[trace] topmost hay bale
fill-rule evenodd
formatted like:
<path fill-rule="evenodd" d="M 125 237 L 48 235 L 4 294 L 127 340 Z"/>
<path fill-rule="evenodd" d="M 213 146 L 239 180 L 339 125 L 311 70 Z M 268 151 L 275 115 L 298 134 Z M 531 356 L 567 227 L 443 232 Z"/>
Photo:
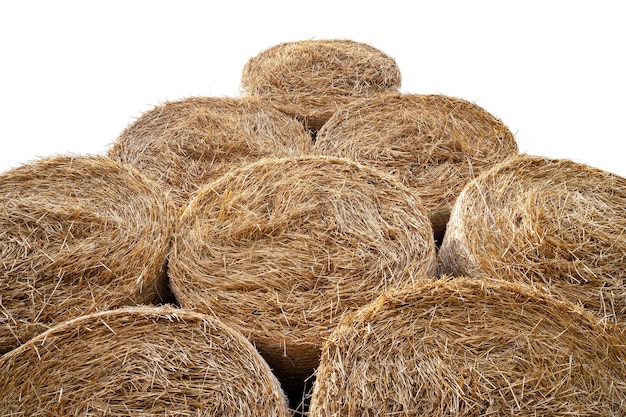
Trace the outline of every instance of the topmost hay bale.
<path fill-rule="evenodd" d="M 487 168 L 518 152 L 516 142 L 513 135 L 504 123 L 477 105 L 462 99 L 441 95 L 394 94 L 390 93 L 353 102 L 334 114 L 318 133 L 314 148 L 321 154 L 354 159 L 362 163 L 374 166 L 399 177 L 403 183 L 417 191 L 427 209 L 431 214 L 436 234 L 442 235 L 450 210 L 463 186 L 471 179 Z"/>
<path fill-rule="evenodd" d="M 350 40 L 330 39 L 328 40 L 309 40 L 281 43 L 265 50 L 249 60 L 244 67 L 242 75 L 242 89 L 246 94 L 266 97 L 279 109 L 301 120 L 313 131 L 317 131 L 336 110 L 356 99 L 387 91 L 397 91 L 401 84 L 401 73 L 394 59 L 372 46 Z"/>
<path fill-rule="evenodd" d="M 181 306 L 218 315 L 253 341 L 278 375 L 296 380 L 309 375 L 317 364 L 321 339 L 328 334 L 342 314 L 370 302 L 383 290 L 402 286 L 424 277 L 436 275 L 436 258 L 432 230 L 419 199 L 394 177 L 346 159 L 308 156 L 295 158 L 269 158 L 231 171 L 199 191 L 183 213 L 180 229 L 174 237 L 168 272 L 173 293 Z"/>
<path fill-rule="evenodd" d="M 0 353 L 8 351 L 60 321 L 98 310 L 129 304 L 158 302 L 168 294 L 165 267 L 175 216 L 173 207 L 164 196 L 162 189 L 132 169 L 102 156 L 56 156 L 38 160 L 0 174 Z"/>
<path fill-rule="evenodd" d="M 196 416 L 285 417 L 289 415 L 286 401 L 278 382 L 265 362 L 247 339 L 214 317 L 169 307 L 142 307 L 98 312 L 61 323 L 0 358 L 0 415 L 13 417 L 50 416 Z"/>
<path fill-rule="evenodd" d="M 200 187 L 216 178 L 235 165 L 250 162 L 266 156 L 297 156 L 309 152 L 312 142 L 310 135 L 299 122 L 268 105 L 265 101 L 255 98 L 207 97 L 193 97 L 177 101 L 167 102 L 144 113 L 136 121 L 125 128 L 108 152 L 108 156 L 117 161 L 131 165 L 164 187 L 178 207 L 184 207 L 193 193 Z"/>
<path fill-rule="evenodd" d="M 519 155 L 494 167 L 468 184 L 460 195 L 452 212 L 447 231 L 439 253 L 441 272 L 459 275 L 471 275 L 485 273 L 512 281 L 546 285 L 548 291 L 582 305 L 602 316 L 626 319 L 626 179 L 620 176 L 568 160 Z"/>
<path fill-rule="evenodd" d="M 377 301 L 344 318 L 325 343 L 320 366 L 317 371 L 309 412 L 310 417 L 439 416 L 624 416 L 626 401 L 626 337 L 621 328 L 613 323 L 600 323 L 597 317 L 579 307 L 527 286 L 486 278 L 450 278 L 445 277 L 384 295 Z"/>

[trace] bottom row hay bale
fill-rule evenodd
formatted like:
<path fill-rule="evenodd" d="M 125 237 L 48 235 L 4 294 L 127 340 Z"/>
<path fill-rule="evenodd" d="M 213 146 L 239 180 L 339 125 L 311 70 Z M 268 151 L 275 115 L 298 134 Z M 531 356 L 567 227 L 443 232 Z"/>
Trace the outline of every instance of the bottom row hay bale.
<path fill-rule="evenodd" d="M 0 354 L 9 351 L 59 322 L 91 312 L 133 304 L 161 302 L 169 294 L 165 265 L 176 217 L 173 206 L 166 198 L 161 188 L 135 170 L 102 156 L 82 156 L 60 155 L 40 159 L 0 174 Z"/>
<path fill-rule="evenodd" d="M 626 335 L 614 322 L 604 322 L 588 311 L 530 287 L 499 280 L 444 277 L 381 296 L 377 301 L 344 318 L 324 345 L 309 409 L 309 417 L 422 416 L 624 416 L 626 408 Z"/>
<path fill-rule="evenodd" d="M 346 159 L 318 156 L 265 159 L 231 171 L 200 190 L 182 215 L 180 230 L 175 234 L 169 261 L 169 274 L 172 291 L 182 307 L 215 314 L 251 339 L 281 380 L 291 379 L 301 382 L 311 374 L 318 363 L 321 341 L 344 313 L 373 301 L 381 291 L 400 287 L 436 273 L 436 255 L 431 226 L 420 200 L 395 177 Z"/>
<path fill-rule="evenodd" d="M 497 276 L 510 281 L 545 286 L 551 293 L 582 305 L 600 316 L 625 321 L 626 315 L 626 178 L 566 159 L 553 159 L 522 154 L 496 165 L 468 184 L 460 194 L 453 209 L 439 253 L 440 271 L 447 274 L 471 276 L 481 274 Z"/>
<path fill-rule="evenodd" d="M 65 322 L 38 336 L 0 358 L 0 414 L 9 416 L 68 416 L 72 415 L 139 416 L 270 416 L 285 417 L 289 415 L 284 395 L 268 366 L 248 340 L 215 318 L 166 306 L 162 307 L 133 307 L 96 313 Z"/>

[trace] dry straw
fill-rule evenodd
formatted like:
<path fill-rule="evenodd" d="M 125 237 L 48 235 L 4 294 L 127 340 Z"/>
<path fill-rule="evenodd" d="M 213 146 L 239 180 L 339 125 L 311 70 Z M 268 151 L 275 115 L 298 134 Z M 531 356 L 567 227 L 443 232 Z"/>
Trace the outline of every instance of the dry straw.
<path fill-rule="evenodd" d="M 0 358 L 0 409 L 5 416 L 78 416 L 270 416 L 285 417 L 289 415 L 284 395 L 266 363 L 247 339 L 215 318 L 170 307 L 143 307 L 99 312 L 64 322 Z"/>
<path fill-rule="evenodd" d="M 249 95 L 266 97 L 275 106 L 284 112 L 303 121 L 308 128 L 314 131 L 318 131 L 334 112 L 356 99 L 387 91 L 398 91 L 401 84 L 401 73 L 394 59 L 368 44 L 342 39 L 327 39 L 325 40 L 308 40 L 282 43 L 269 48 L 249 59 L 244 67 L 242 75 L 242 91 Z"/>
<path fill-rule="evenodd" d="M 296 158 L 270 158 L 232 171 L 200 190 L 183 215 L 180 232 L 175 235 L 169 266 L 172 290 L 180 304 L 184 307 L 217 314 L 252 340 L 282 380 L 300 381 L 311 373 L 317 364 L 321 340 L 345 312 L 370 302 L 382 291 L 401 286 L 436 273 L 436 258 L 432 232 L 423 207 L 414 194 L 394 177 L 345 159 L 309 156 Z"/>
<path fill-rule="evenodd" d="M 600 323 L 596 316 L 570 303 L 558 300 L 528 286 L 490 279 L 445 278 L 419 283 L 412 288 L 388 294 L 341 321 L 324 346 L 309 409 L 309 417 L 422 416 L 623 416 L 626 408 L 626 337 L 621 329 L 609 323 Z"/>
<path fill-rule="evenodd" d="M 418 191 L 430 215 L 436 234 L 441 238 L 452 205 L 465 183 L 485 169 L 517 152 L 517 145 L 513 135 L 503 122 L 475 104 L 462 99 L 441 95 L 427 95 L 388 93 L 357 101 L 338 111 L 324 126 L 317 135 L 315 146 L 317 152 L 326 155 L 351 158 L 365 164 L 371 165 L 397 176 L 408 186 Z"/>
<path fill-rule="evenodd" d="M 526 155 L 519 155 L 494 167 L 469 184 L 460 195 L 454 208 L 440 252 L 440 270 L 445 273 L 468 276 L 484 273 L 511 281 L 545 285 L 550 292 L 580 304 L 598 314 L 623 320 L 626 316 L 626 186 L 626 179 L 586 165 L 563 159 L 551 159 Z"/>
<path fill-rule="evenodd" d="M 0 353 L 10 350 L 58 322 L 96 310 L 128 304 L 157 302 L 168 293 L 165 266 L 175 215 L 173 207 L 165 198 L 161 188 L 132 169 L 102 156 L 67 156 L 44 158 L 2 173 L 0 179 Z"/>
<path fill-rule="evenodd" d="M 164 187 L 178 207 L 184 207 L 195 191 L 237 164 L 250 162 L 266 156 L 295 156 L 308 153 L 312 144 L 310 135 L 299 122 L 275 109 L 262 100 L 254 98 L 204 97 L 193 97 L 177 101 L 167 102 L 146 112 L 122 132 L 108 151 L 108 155 L 113 159 L 133 166 Z"/>

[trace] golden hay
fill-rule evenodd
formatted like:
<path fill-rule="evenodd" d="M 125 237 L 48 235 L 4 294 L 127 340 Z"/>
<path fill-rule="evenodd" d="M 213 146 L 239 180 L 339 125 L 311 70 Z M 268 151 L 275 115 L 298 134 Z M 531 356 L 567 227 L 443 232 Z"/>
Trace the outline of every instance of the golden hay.
<path fill-rule="evenodd" d="M 108 152 L 108 156 L 115 160 L 132 165 L 164 187 L 178 207 L 184 207 L 194 192 L 200 187 L 216 178 L 235 165 L 250 162 L 265 156 L 297 156 L 309 152 L 312 142 L 310 135 L 299 122 L 273 108 L 262 100 L 254 98 L 204 97 L 194 97 L 177 101 L 167 102 L 146 112 L 119 135 Z"/>
<path fill-rule="evenodd" d="M 325 343 L 309 408 L 309 417 L 424 416 L 623 416 L 626 408 L 626 335 L 612 323 L 601 323 L 592 313 L 524 285 L 489 279 L 444 278 L 420 283 L 411 288 L 390 293 L 343 320 Z"/>
<path fill-rule="evenodd" d="M 497 276 L 510 281 L 546 285 L 548 291 L 580 304 L 598 314 L 624 320 L 626 314 L 626 179 L 607 172 L 568 160 L 519 155 L 492 168 L 467 186 L 459 197 L 452 213 L 440 253 L 440 268 L 443 273 L 472 276 L 481 273 Z"/>
<path fill-rule="evenodd" d="M 44 158 L 0 174 L 0 338 L 0 353 L 10 350 L 58 322 L 97 310 L 128 304 L 158 302 L 168 293 L 165 264 L 175 220 L 174 206 L 168 203 L 161 188 L 132 169 L 102 156 L 67 156 Z"/>
<path fill-rule="evenodd" d="M 265 362 L 247 339 L 215 318 L 170 307 L 130 308 L 99 312 L 64 322 L 0 358 L 0 407 L 2 415 L 19 416 L 49 415 L 60 416 L 80 415 L 137 416 L 289 416 L 286 401 L 278 383 Z"/>
<path fill-rule="evenodd" d="M 183 214 L 180 231 L 175 235 L 169 265 L 171 289 L 182 307 L 215 313 L 252 340 L 281 380 L 300 381 L 311 374 L 318 361 L 321 338 L 327 334 L 342 314 L 373 300 L 380 291 L 398 287 L 436 273 L 435 248 L 429 222 L 419 200 L 395 178 L 377 170 L 344 159 L 308 156 L 296 158 L 274 158 L 262 160 L 230 172 L 200 190 Z"/>
<path fill-rule="evenodd" d="M 401 73 L 394 59 L 372 46 L 351 40 L 335 39 L 309 40 L 281 43 L 265 50 L 249 60 L 244 67 L 242 75 L 242 91 L 248 95 L 265 97 L 271 101 L 278 109 L 301 120 L 310 130 L 317 131 L 335 111 L 356 99 L 387 91 L 398 91 L 401 84 Z"/>
<path fill-rule="evenodd" d="M 442 236 L 449 216 L 449 212 L 464 184 L 486 168 L 518 152 L 514 136 L 502 122 L 477 105 L 461 99 L 440 95 L 393 94 L 389 93 L 354 102 L 337 112 L 318 133 L 314 148 L 318 152 L 325 155 L 351 158 L 398 176 L 405 184 L 418 192 L 431 217 L 436 235 Z"/>

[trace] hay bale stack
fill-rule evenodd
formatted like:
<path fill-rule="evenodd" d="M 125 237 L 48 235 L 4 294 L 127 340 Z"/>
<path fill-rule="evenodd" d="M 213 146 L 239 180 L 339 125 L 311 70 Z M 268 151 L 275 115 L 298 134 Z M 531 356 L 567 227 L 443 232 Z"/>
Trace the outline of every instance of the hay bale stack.
<path fill-rule="evenodd" d="M 169 273 L 172 290 L 181 306 L 203 312 L 213 312 L 252 340 L 281 380 L 301 381 L 310 375 L 317 364 L 321 340 L 345 312 L 370 302 L 382 291 L 405 285 L 436 273 L 435 248 L 429 223 L 422 205 L 412 192 L 395 178 L 377 170 L 344 159 L 308 156 L 309 157 L 265 159 L 230 172 L 200 190 L 183 213 L 180 230 L 174 238 L 169 264 Z"/>
<path fill-rule="evenodd" d="M 312 144 L 310 135 L 298 121 L 280 112 L 257 98 L 201 97 L 193 97 L 177 101 L 167 102 L 148 111 L 127 127 L 114 142 L 107 155 L 117 161 L 134 166 L 147 176 L 164 187 L 178 207 L 184 207 L 193 193 L 200 187 L 216 178 L 235 165 L 249 162 L 268 156 L 296 156 L 308 153 Z"/>
<path fill-rule="evenodd" d="M 247 339 L 215 318 L 170 307 L 130 308 L 95 313 L 62 323 L 0 358 L 0 392 L 0 408 L 4 415 L 19 416 L 49 415 L 164 416 L 289 416 L 286 401 L 278 383 L 265 362 Z"/>
<path fill-rule="evenodd" d="M 374 166 L 399 177 L 404 184 L 416 190 L 430 214 L 437 237 L 442 237 L 451 207 L 464 184 L 480 172 L 517 152 L 517 145 L 514 137 L 504 123 L 475 104 L 461 99 L 440 95 L 394 94 L 389 93 L 357 101 L 340 110 L 327 122 L 317 135 L 315 150 L 324 155 L 352 158 L 362 163 Z"/>
<path fill-rule="evenodd" d="M 473 275 L 485 273 L 511 281 L 545 285 L 551 293 L 578 303 L 598 314 L 622 320 L 626 317 L 626 179 L 586 165 L 563 159 L 552 159 L 527 155 L 519 155 L 494 167 L 467 185 L 459 197 L 452 213 L 446 234 L 439 253 L 441 272 L 456 275 Z"/>
<path fill-rule="evenodd" d="M 168 294 L 165 266 L 170 240 L 176 218 L 173 207 L 156 184 L 146 179 L 135 170 L 101 156 L 55 156 L 38 160 L 0 174 L 0 321 L 0 353 L 8 351 L 61 321 L 97 310 L 137 303 L 156 303 Z"/>
<path fill-rule="evenodd" d="M 372 46 L 351 40 L 335 39 L 308 40 L 282 43 L 269 48 L 248 60 L 242 72 L 242 89 L 245 94 L 265 97 L 278 109 L 301 120 L 309 129 L 316 133 L 334 112 L 356 99 L 388 91 L 398 91 L 401 84 L 401 73 L 394 59 Z"/>
<path fill-rule="evenodd" d="M 600 322 L 595 316 L 585 310 L 526 286 L 490 279 L 445 278 L 427 281 L 405 290 L 390 293 L 346 318 L 339 324 L 324 346 L 309 409 L 309 417 L 344 416 L 486 416 L 560 416 L 579 415 L 612 416 L 623 415 L 626 402 L 626 336 L 617 326 Z"/>

